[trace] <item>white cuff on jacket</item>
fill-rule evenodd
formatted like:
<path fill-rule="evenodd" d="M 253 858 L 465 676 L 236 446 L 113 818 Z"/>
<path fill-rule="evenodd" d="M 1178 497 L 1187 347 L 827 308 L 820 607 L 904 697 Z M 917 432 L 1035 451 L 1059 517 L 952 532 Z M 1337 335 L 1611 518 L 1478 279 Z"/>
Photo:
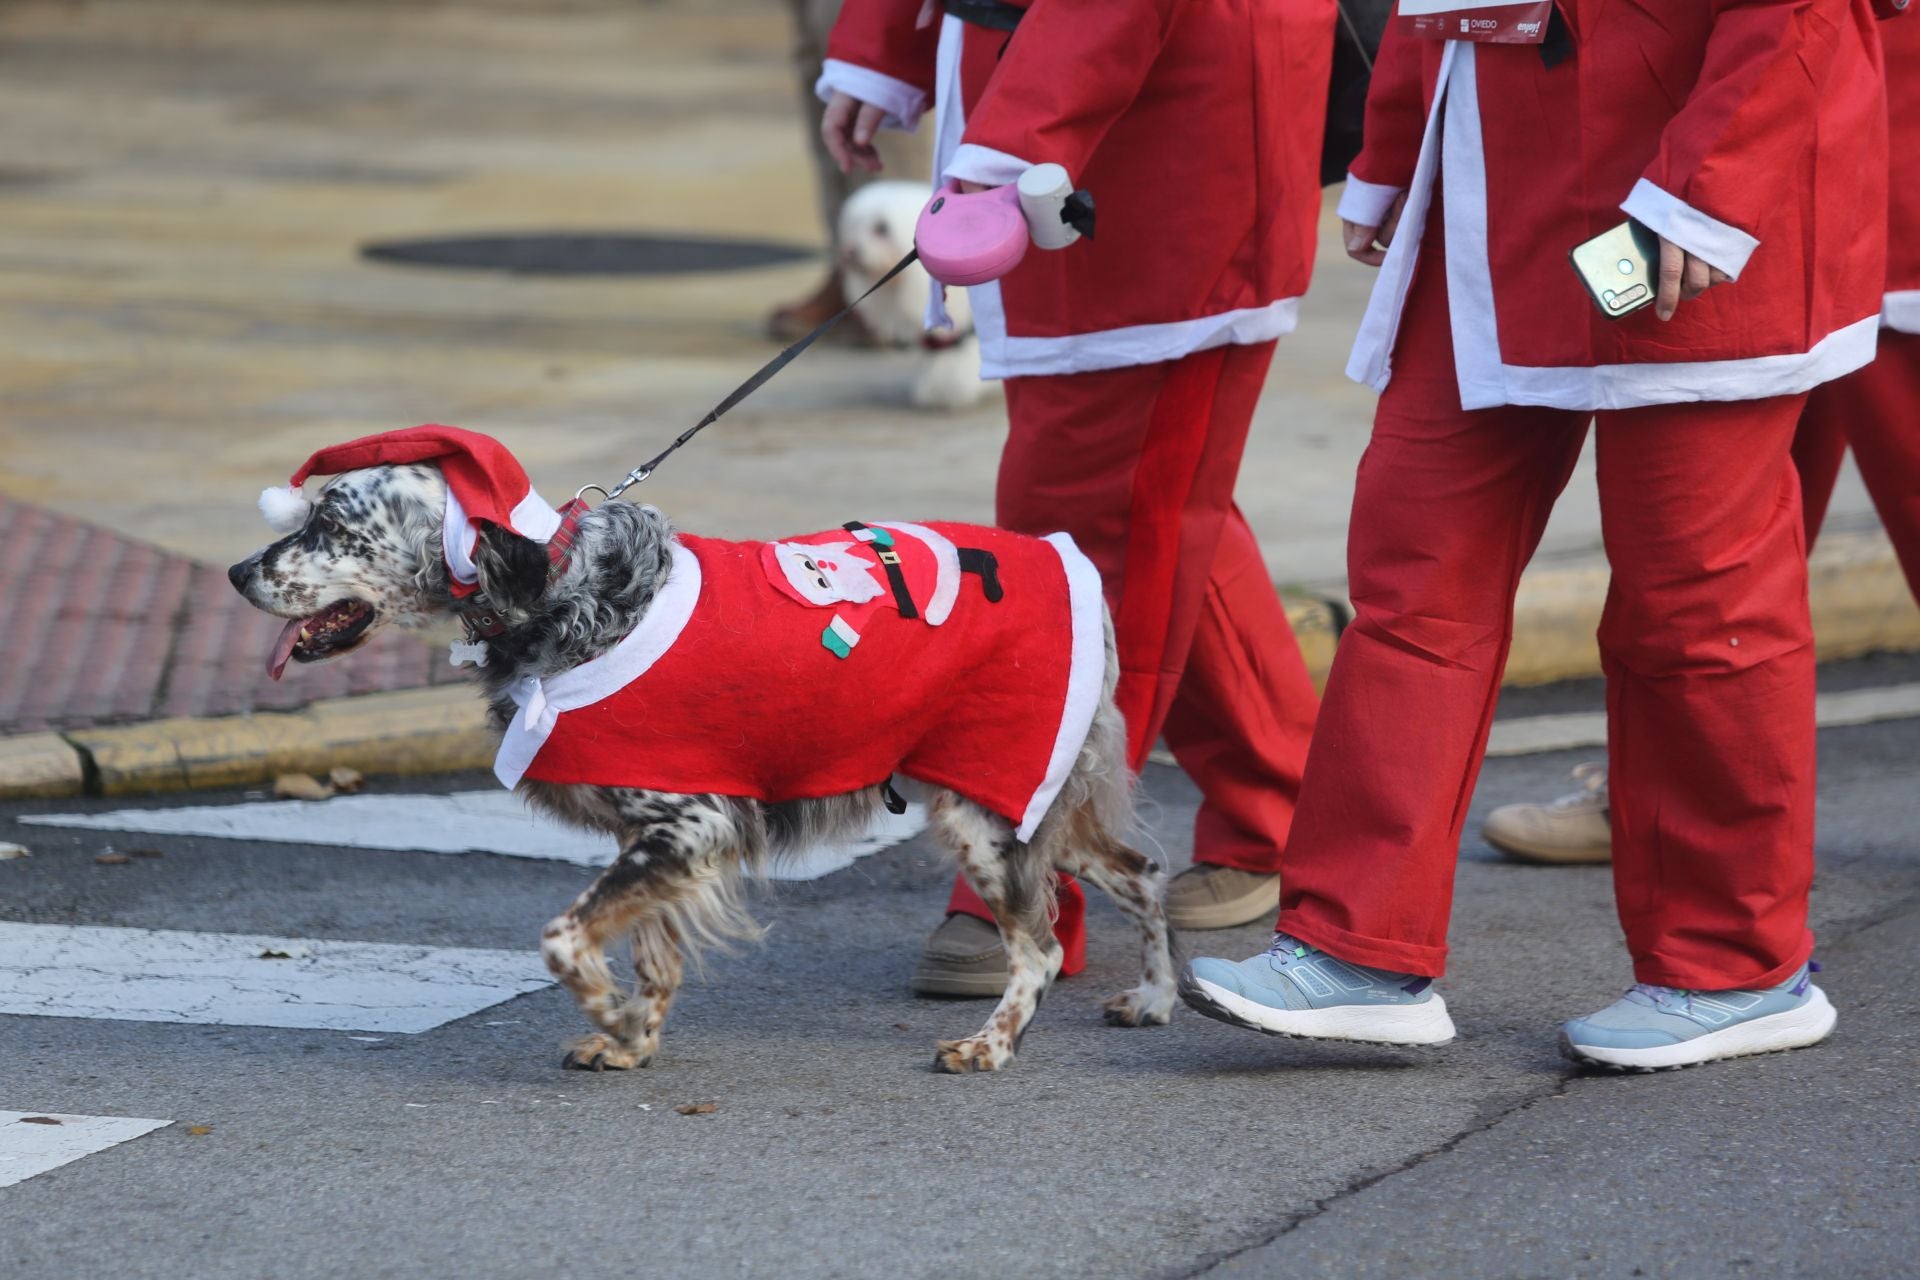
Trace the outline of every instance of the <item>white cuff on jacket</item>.
<path fill-rule="evenodd" d="M 1737 279 L 1760 242 L 1752 236 L 1689 206 L 1659 186 L 1643 177 L 1620 207 L 1628 215 L 1691 255 Z"/>
<path fill-rule="evenodd" d="M 1350 171 L 1345 181 L 1343 194 L 1336 211 L 1338 217 L 1361 226 L 1379 227 L 1386 217 L 1393 203 L 1405 191 L 1404 187 L 1370 183 L 1355 176 Z"/>
<path fill-rule="evenodd" d="M 861 101 L 880 108 L 887 113 L 881 125 L 911 133 L 916 131 L 919 120 L 928 107 L 928 95 L 915 86 L 862 66 L 836 59 L 825 59 L 814 93 L 825 102 L 836 92 L 844 92 Z"/>
<path fill-rule="evenodd" d="M 1033 164 L 1018 157 L 979 145 L 962 143 L 956 150 L 953 158 L 945 170 L 944 178 L 960 181 L 970 181 L 991 187 L 1005 186 L 1017 182 Z"/>

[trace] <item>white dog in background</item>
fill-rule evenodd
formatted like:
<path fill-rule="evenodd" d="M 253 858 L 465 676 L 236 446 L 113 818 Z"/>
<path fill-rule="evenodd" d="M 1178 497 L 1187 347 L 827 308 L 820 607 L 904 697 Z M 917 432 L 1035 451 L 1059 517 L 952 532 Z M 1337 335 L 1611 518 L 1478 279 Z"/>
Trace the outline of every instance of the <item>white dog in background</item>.
<path fill-rule="evenodd" d="M 966 288 L 948 288 L 945 302 L 955 328 L 929 334 L 924 331 L 924 311 L 933 281 L 917 263 L 860 307 L 860 314 L 870 330 L 891 345 L 924 347 L 922 365 L 911 390 L 911 401 L 918 407 L 953 411 L 973 407 L 985 393 L 980 374 L 980 357 Z M 901 181 L 878 181 L 862 187 L 845 202 L 839 215 L 840 269 L 846 297 L 857 298 L 912 248 L 914 227 L 929 197 L 926 184 Z"/>

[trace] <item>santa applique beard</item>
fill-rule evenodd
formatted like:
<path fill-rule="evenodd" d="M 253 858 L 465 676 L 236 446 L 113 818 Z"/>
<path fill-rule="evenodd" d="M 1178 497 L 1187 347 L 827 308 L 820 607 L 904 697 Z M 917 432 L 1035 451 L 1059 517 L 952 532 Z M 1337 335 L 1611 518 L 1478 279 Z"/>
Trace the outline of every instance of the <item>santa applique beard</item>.
<path fill-rule="evenodd" d="M 837 530 L 759 544 L 676 535 L 669 573 L 639 624 L 615 648 L 569 671 L 517 681 L 508 691 L 518 709 L 504 735 L 494 772 L 510 788 L 523 780 L 747 797 L 769 803 L 859 791 L 900 775 L 957 792 L 1007 819 L 1028 840 L 1073 768 L 1103 695 L 1107 660 L 1104 602 L 1098 572 L 1065 534 L 1040 539 L 972 525 L 854 522 Z"/>

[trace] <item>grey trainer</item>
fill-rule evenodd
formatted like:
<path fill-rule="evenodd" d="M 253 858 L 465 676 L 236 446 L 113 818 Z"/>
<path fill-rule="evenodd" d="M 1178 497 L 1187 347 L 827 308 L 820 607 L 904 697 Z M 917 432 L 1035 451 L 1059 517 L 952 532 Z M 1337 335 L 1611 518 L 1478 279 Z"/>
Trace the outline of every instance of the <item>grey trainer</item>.
<path fill-rule="evenodd" d="M 966 998 L 997 998 L 1004 992 L 1009 976 L 1007 958 L 997 926 L 964 912 L 953 912 L 928 936 L 910 982 L 916 994 Z"/>
<path fill-rule="evenodd" d="M 1169 880 L 1164 901 L 1169 925 L 1181 930 L 1206 930 L 1230 928 L 1277 916 L 1281 881 L 1278 874 L 1260 874 L 1226 866 L 1198 863 Z"/>

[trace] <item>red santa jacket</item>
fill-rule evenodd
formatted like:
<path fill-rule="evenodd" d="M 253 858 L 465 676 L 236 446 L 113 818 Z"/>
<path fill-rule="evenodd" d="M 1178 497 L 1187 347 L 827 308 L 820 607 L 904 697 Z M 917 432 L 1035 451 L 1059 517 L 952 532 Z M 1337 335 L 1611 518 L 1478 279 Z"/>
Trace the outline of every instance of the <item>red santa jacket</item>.
<path fill-rule="evenodd" d="M 1011 36 L 953 18 L 919 28 L 922 0 L 845 0 L 820 83 L 823 96 L 840 89 L 889 111 L 888 124 L 909 128 L 935 99 L 937 174 L 995 185 L 1012 182 L 1033 163 L 1057 162 L 1097 198 L 1098 237 L 1055 252 L 1032 251 L 1005 279 L 971 290 L 985 377 L 1068 373 L 1162 361 L 1223 344 L 1264 342 L 1291 330 L 1312 269 L 1319 204 L 1318 164 L 1335 18 L 1334 0 L 1012 0 L 1027 12 Z"/>
<path fill-rule="evenodd" d="M 1862 216 L 1886 200 L 1886 129 L 1876 20 L 1869 0 L 1695 0 L 1667 5 L 1557 0 L 1573 54 L 1551 66 L 1539 47 L 1429 40 L 1390 27 L 1374 74 L 1362 155 L 1354 162 L 1341 216 L 1372 225 L 1402 189 L 1407 207 L 1363 322 L 1348 373 L 1378 389 L 1387 383 L 1394 339 L 1438 174 L 1444 197 L 1447 273 L 1461 397 L 1467 408 L 1520 403 L 1590 410 L 1690 400 L 1750 398 L 1798 392 L 1864 364 L 1873 356 L 1887 245 L 1878 219 Z M 1600 315 L 1565 261 L 1570 248 L 1621 221 L 1623 211 L 1733 277 L 1660 323 L 1650 307 L 1618 321 Z"/>
<path fill-rule="evenodd" d="M 1883 326 L 1908 333 L 1920 333 L 1920 18 L 1910 14 L 1881 26 L 1890 117 L 1891 153 L 1896 159 L 1891 172 L 1888 275 L 1882 313 Z"/>
<path fill-rule="evenodd" d="M 1100 575 L 1064 533 L 1041 540 L 974 525 L 882 523 L 766 543 L 679 537 L 668 579 L 638 626 L 612 650 L 563 674 L 521 681 L 511 694 L 518 707 L 496 758 L 495 775 L 510 788 L 523 779 L 748 797 L 769 803 L 852 792 L 898 774 L 954 790 L 1014 823 L 1020 838 L 1029 840 L 1072 769 L 1102 695 L 1107 660 Z"/>

